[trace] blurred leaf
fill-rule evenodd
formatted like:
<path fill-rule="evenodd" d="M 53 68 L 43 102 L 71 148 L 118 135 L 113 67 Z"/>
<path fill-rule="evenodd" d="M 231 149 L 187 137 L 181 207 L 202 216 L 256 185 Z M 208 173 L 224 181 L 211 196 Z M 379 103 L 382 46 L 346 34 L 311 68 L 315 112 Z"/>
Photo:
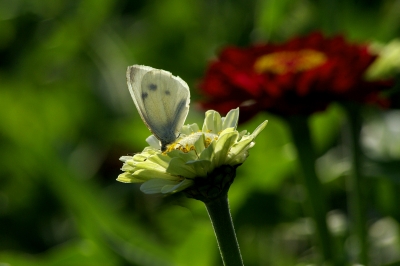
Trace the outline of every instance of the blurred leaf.
<path fill-rule="evenodd" d="M 71 241 L 62 245 L 62 246 L 55 247 L 44 254 L 41 254 L 37 256 L 9 251 L 1 252 L 0 255 L 0 262 L 7 263 L 10 265 L 15 265 L 22 266 L 27 265 L 32 266 L 36 265 L 45 266 L 58 265 L 56 266 L 79 265 L 115 265 L 119 263 L 114 257 L 110 255 L 109 251 L 103 249 L 96 245 L 96 243 L 90 240 L 84 240 L 80 241 Z"/>
<path fill-rule="evenodd" d="M 370 176 L 368 177 L 388 178 L 393 181 L 400 183 L 400 160 L 384 161 L 382 161 L 374 160 L 370 158 L 366 160 L 366 164 L 364 169 L 365 175 Z"/>
<path fill-rule="evenodd" d="M 336 140 L 340 131 L 340 127 L 342 123 L 343 117 L 343 111 L 336 104 L 332 104 L 326 111 L 315 114 L 311 117 L 309 124 L 310 124 L 311 136 L 314 141 L 315 149 L 318 154 L 325 151 L 332 146 L 332 145 Z"/>

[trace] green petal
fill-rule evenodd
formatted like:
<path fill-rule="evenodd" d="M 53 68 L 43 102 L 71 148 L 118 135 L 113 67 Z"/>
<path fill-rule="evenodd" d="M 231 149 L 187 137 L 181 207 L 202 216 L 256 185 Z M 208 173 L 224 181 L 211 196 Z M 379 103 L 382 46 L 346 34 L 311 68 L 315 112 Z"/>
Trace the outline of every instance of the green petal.
<path fill-rule="evenodd" d="M 241 153 L 244 149 L 248 148 L 248 145 L 255 139 L 253 138 L 245 138 L 235 143 L 232 147 L 230 151 L 231 154 L 237 154 Z"/>
<path fill-rule="evenodd" d="M 193 133 L 199 132 L 200 131 L 199 126 L 195 123 L 194 123 L 190 125 L 184 125 L 181 130 L 180 133 L 184 134 L 185 135 L 189 135 Z"/>
<path fill-rule="evenodd" d="M 152 146 L 148 146 L 146 147 L 145 147 L 143 151 L 142 150 L 141 154 L 146 155 L 147 155 L 148 158 L 150 155 L 159 154 L 162 152 L 159 149 L 151 147 Z"/>
<path fill-rule="evenodd" d="M 164 168 L 166 169 L 167 168 L 169 163 L 171 159 L 171 158 L 165 155 L 159 154 L 155 155 L 154 155 L 148 158 L 148 161 L 152 162 L 159 165 Z"/>
<path fill-rule="evenodd" d="M 199 159 L 202 160 L 207 160 L 212 162 L 214 159 L 214 153 L 216 142 L 217 141 L 212 141 L 208 147 L 201 152 Z"/>
<path fill-rule="evenodd" d="M 194 145 L 197 153 L 201 153 L 205 148 L 205 137 L 203 132 L 200 137 L 199 135 L 199 138 L 195 141 Z"/>
<path fill-rule="evenodd" d="M 132 156 L 121 156 L 119 159 L 120 161 L 125 162 L 132 159 Z"/>
<path fill-rule="evenodd" d="M 129 173 L 127 172 L 120 174 L 116 180 L 120 182 L 127 183 L 141 183 L 144 181 L 140 179 L 138 179 L 136 178 Z"/>
<path fill-rule="evenodd" d="M 264 122 L 257 127 L 251 135 L 255 137 L 254 138 L 264 129 L 268 122 L 268 120 L 265 120 Z"/>
<path fill-rule="evenodd" d="M 222 127 L 222 129 L 231 128 L 237 129 L 236 128 L 238 123 L 239 115 L 239 108 L 237 108 L 229 111 L 225 118 L 222 118 L 223 122 Z"/>
<path fill-rule="evenodd" d="M 134 178 L 143 180 L 144 181 L 151 179 L 162 179 L 173 180 L 177 180 L 180 178 L 167 173 L 166 173 L 148 169 L 143 169 L 141 170 L 135 171 L 135 172 L 131 174 Z"/>
<path fill-rule="evenodd" d="M 177 192 L 183 190 L 188 187 L 194 184 L 193 180 L 185 179 L 179 183 L 175 185 L 166 185 L 161 189 L 161 193 L 165 193 L 164 194 L 168 193 Z"/>
<path fill-rule="evenodd" d="M 227 128 L 221 131 L 219 135 L 220 136 L 221 136 L 227 133 L 233 132 L 237 132 L 234 128 L 230 127 L 232 128 Z"/>
<path fill-rule="evenodd" d="M 150 160 L 146 160 L 148 161 L 136 163 L 136 165 L 135 165 L 137 169 L 147 169 L 156 171 L 165 173 L 166 172 L 166 168 L 159 164 L 150 161 Z"/>
<path fill-rule="evenodd" d="M 136 167 L 130 164 L 126 163 L 124 163 L 121 169 L 122 171 L 127 172 L 132 172 L 136 170 Z"/>
<path fill-rule="evenodd" d="M 232 165 L 233 166 L 238 164 L 242 164 L 247 158 L 249 156 L 248 149 L 245 149 L 244 151 L 238 154 L 237 154 L 233 157 L 229 159 L 228 164 Z"/>
<path fill-rule="evenodd" d="M 186 165 L 186 161 L 185 161 L 181 158 L 173 158 L 170 163 L 168 169 L 167 167 L 167 172 L 173 175 L 183 176 L 184 177 L 188 178 L 192 178 L 196 177 L 196 173 L 194 169 L 194 168 L 189 165 Z"/>
<path fill-rule="evenodd" d="M 148 154 L 144 155 L 145 154 L 134 154 L 136 155 L 132 156 L 132 160 L 129 161 L 136 162 L 141 162 L 147 160 L 147 159 L 149 156 Z M 128 160 L 127 162 L 129 162 Z"/>
<path fill-rule="evenodd" d="M 225 163 L 226 159 L 227 159 L 227 155 L 231 147 L 236 141 L 238 137 L 238 133 L 237 131 L 233 131 L 233 132 L 226 133 L 220 136 L 218 140 L 216 141 L 215 152 L 214 150 L 215 156 L 213 162 L 213 167 L 217 167 Z"/>
<path fill-rule="evenodd" d="M 247 130 L 244 130 L 239 133 L 239 138 L 243 137 L 245 134 L 246 136 Z"/>
<path fill-rule="evenodd" d="M 188 161 L 197 159 L 198 157 L 195 152 L 196 151 L 191 151 L 187 153 L 185 153 L 179 150 L 173 150 L 167 154 L 171 159 L 176 158 L 180 158 L 184 160 L 186 162 Z"/>
<path fill-rule="evenodd" d="M 211 132 L 217 134 L 222 130 L 222 122 L 221 117 L 219 113 L 213 110 L 208 110 L 206 113 L 206 114 L 202 130 L 204 132 Z"/>
<path fill-rule="evenodd" d="M 194 123 L 190 125 L 191 130 L 194 134 L 195 133 L 200 131 L 199 125 L 198 127 L 197 123 Z"/>
<path fill-rule="evenodd" d="M 243 152 L 249 149 L 250 147 L 250 145 L 253 140 L 253 138 L 248 138 L 238 142 L 233 145 L 229 153 L 227 163 L 231 165 L 234 165 L 243 162 L 247 156 L 242 157 Z M 240 158 L 239 160 L 237 159 Z"/>
<path fill-rule="evenodd" d="M 174 181 L 162 179 L 151 179 L 141 185 L 140 190 L 143 192 L 147 194 L 150 194 L 161 193 L 162 189 L 166 186 L 174 186 L 178 184 L 178 181 Z"/>
<path fill-rule="evenodd" d="M 160 149 L 161 148 L 160 141 L 153 135 L 152 135 L 147 138 L 146 137 L 146 141 L 150 146 L 151 147 L 156 149 Z"/>
<path fill-rule="evenodd" d="M 207 176 L 208 173 L 211 172 L 211 168 L 212 164 L 211 161 L 207 160 L 196 160 L 194 161 L 190 161 L 186 163 L 186 165 L 190 165 L 194 170 L 196 172 L 197 176 L 201 176 L 203 177 Z"/>

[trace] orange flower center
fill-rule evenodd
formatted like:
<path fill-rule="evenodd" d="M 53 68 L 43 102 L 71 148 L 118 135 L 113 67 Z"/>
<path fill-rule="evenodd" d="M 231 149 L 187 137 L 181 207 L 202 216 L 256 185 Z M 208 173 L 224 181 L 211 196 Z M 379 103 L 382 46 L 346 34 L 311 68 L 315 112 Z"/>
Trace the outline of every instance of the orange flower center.
<path fill-rule="evenodd" d="M 276 74 L 285 74 L 289 72 L 299 72 L 308 70 L 316 67 L 321 65 L 326 62 L 327 58 L 325 54 L 321 52 L 315 50 L 307 49 L 296 51 L 284 51 L 272 53 L 259 57 L 254 65 L 255 72 L 262 73 L 268 72 Z"/>

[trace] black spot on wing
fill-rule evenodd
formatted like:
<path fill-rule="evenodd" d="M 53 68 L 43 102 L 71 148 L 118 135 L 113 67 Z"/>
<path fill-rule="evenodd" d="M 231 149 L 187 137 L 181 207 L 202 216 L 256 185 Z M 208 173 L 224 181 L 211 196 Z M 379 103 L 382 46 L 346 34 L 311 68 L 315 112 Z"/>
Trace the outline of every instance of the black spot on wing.
<path fill-rule="evenodd" d="M 157 85 L 152 83 L 151 82 L 148 86 L 148 89 L 151 91 L 156 91 L 157 89 Z"/>
<path fill-rule="evenodd" d="M 166 95 L 170 95 L 172 93 L 168 90 L 166 90 L 165 93 Z"/>
<path fill-rule="evenodd" d="M 143 92 L 141 96 L 143 101 L 148 97 L 148 93 L 146 92 L 144 92 L 144 94 Z"/>

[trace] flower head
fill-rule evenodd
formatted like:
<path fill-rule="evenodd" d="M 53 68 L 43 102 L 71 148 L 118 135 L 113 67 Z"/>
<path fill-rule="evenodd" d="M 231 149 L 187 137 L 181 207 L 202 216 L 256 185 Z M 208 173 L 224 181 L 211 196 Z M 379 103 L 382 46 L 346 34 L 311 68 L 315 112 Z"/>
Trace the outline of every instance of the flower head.
<path fill-rule="evenodd" d="M 240 106 L 243 114 L 248 118 L 260 111 L 266 110 L 280 115 L 303 114 L 308 114 L 324 109 L 333 101 L 381 102 L 378 94 L 390 85 L 386 82 L 365 80 L 364 75 L 369 66 L 374 62 L 376 56 L 368 51 L 367 46 L 351 44 L 347 43 L 341 35 L 329 39 L 318 33 L 314 33 L 305 37 L 295 38 L 283 44 L 264 44 L 244 48 L 228 47 L 223 50 L 215 61 L 211 63 L 201 84 L 200 88 L 207 99 L 201 105 L 206 109 L 212 108 L 223 113 L 236 106 Z"/>
<path fill-rule="evenodd" d="M 245 131 L 239 132 L 236 130 L 239 114 L 239 108 L 229 111 L 226 117 L 221 117 L 218 112 L 211 110 L 207 111 L 202 129 L 199 128 L 197 124 L 186 125 L 182 127 L 180 136 L 176 141 L 168 146 L 166 151 L 161 152 L 159 142 L 154 136 L 150 136 L 146 141 L 151 145 L 145 148 L 142 152 L 131 156 L 123 156 L 119 159 L 124 162 L 122 169 L 125 172 L 118 176 L 117 180 L 121 182 L 130 183 L 142 183 L 141 188 L 142 191 L 149 194 L 158 193 L 171 193 L 181 191 L 195 184 L 197 180 L 205 180 L 216 170 L 224 166 L 235 167 L 243 163 L 248 156 L 248 150 L 254 146 L 254 140 L 267 124 L 265 120 L 251 135 Z"/>

